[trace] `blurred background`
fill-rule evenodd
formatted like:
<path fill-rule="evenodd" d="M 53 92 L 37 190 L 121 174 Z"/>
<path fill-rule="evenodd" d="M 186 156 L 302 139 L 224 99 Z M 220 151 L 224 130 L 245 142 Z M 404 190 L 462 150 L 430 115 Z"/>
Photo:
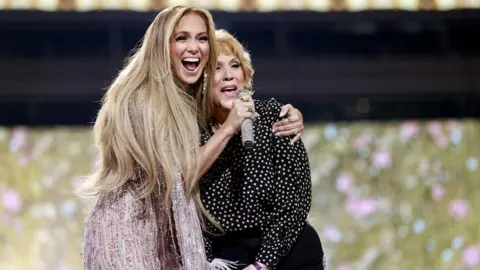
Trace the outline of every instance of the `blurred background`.
<path fill-rule="evenodd" d="M 97 156 L 90 129 L 105 89 L 122 65 L 124 58 L 137 43 L 158 11 L 171 4 L 194 4 L 211 10 L 218 28 L 223 28 L 235 34 L 251 52 L 255 69 L 256 98 L 276 97 L 282 103 L 291 103 L 302 111 L 307 125 L 303 139 L 310 155 L 314 192 L 311 216 L 325 247 L 331 269 L 430 270 L 480 269 L 480 217 L 476 217 L 480 208 L 480 174 L 478 161 L 480 150 L 480 0 L 205 0 L 201 1 L 173 0 L 4 0 L 0 2 L 0 270 L 82 270 L 81 248 L 85 215 L 91 202 L 80 200 L 72 193 L 82 177 L 93 170 Z"/>

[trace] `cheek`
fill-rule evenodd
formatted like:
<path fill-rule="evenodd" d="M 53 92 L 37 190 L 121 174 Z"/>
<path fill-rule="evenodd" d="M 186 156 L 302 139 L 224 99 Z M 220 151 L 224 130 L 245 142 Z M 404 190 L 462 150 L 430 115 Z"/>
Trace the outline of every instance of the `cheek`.
<path fill-rule="evenodd" d="M 170 50 L 172 58 L 174 65 L 178 65 L 178 63 L 180 60 L 181 56 L 179 52 L 180 50 L 178 45 L 174 43 L 172 43 L 170 48 L 171 48 Z"/>
<path fill-rule="evenodd" d="M 238 83 L 241 88 L 244 88 L 245 81 L 245 77 L 242 69 L 239 69 L 235 76 Z"/>
<path fill-rule="evenodd" d="M 208 43 L 204 43 L 206 44 L 200 44 L 200 46 L 199 46 L 202 53 L 202 57 L 205 59 L 208 59 L 209 57 L 210 52 L 210 48 Z"/>
<path fill-rule="evenodd" d="M 221 72 L 216 71 L 215 74 L 214 78 L 213 85 L 214 90 L 218 90 L 216 89 L 220 88 L 220 84 L 222 80 L 222 76 Z"/>
<path fill-rule="evenodd" d="M 214 100 L 218 101 L 220 99 L 221 91 L 220 85 L 215 82 L 214 81 L 214 85 L 212 87 L 212 92 Z"/>

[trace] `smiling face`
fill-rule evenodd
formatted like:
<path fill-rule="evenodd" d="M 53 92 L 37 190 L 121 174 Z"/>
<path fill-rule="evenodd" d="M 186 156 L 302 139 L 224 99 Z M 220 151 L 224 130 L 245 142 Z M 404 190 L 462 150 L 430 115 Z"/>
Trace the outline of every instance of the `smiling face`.
<path fill-rule="evenodd" d="M 230 110 L 234 101 L 239 90 L 245 88 L 245 78 L 243 70 L 241 64 L 239 60 L 235 55 L 222 53 L 217 57 L 217 64 L 214 83 L 213 88 L 213 95 L 214 101 L 217 106 L 221 106 L 222 108 Z"/>
<path fill-rule="evenodd" d="M 173 65 L 177 76 L 180 80 L 186 84 L 191 85 L 195 84 L 199 79 L 209 59 L 210 50 L 207 26 L 205 21 L 198 13 L 190 12 L 183 16 L 176 26 L 172 36 L 170 45 Z"/>

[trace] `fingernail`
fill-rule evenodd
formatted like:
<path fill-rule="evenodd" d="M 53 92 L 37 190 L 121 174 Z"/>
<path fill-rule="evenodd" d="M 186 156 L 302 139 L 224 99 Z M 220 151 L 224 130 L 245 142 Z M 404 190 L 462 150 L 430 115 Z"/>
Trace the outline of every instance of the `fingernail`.
<path fill-rule="evenodd" d="M 278 136 L 279 136 L 279 133 L 278 132 L 273 135 Z"/>

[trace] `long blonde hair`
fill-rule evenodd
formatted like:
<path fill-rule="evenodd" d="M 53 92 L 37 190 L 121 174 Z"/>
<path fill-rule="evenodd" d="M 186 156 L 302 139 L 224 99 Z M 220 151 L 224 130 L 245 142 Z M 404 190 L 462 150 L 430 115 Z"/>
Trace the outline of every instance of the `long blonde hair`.
<path fill-rule="evenodd" d="M 166 209 L 170 209 L 175 169 L 177 165 L 182 175 L 187 197 L 194 198 L 202 210 L 198 194 L 199 164 L 199 122 L 209 115 L 211 110 L 211 96 L 208 88 L 203 95 L 203 83 L 209 88 L 215 71 L 216 59 L 214 24 L 211 14 L 204 9 L 181 6 L 174 6 L 161 11 L 156 17 L 147 30 L 142 43 L 136 50 L 109 88 L 105 95 L 94 126 L 95 139 L 101 152 L 102 163 L 98 171 L 94 173 L 83 190 L 83 194 L 97 196 L 122 187 L 140 171 L 142 175 L 142 185 L 134 191 L 137 198 L 143 198 L 151 194 L 156 187 L 158 178 L 164 179 L 166 193 L 164 198 Z M 193 87 L 194 97 L 176 80 L 170 54 L 170 41 L 175 27 L 184 15 L 192 12 L 198 14 L 202 17 L 207 25 L 210 49 L 210 56 L 206 67 L 207 79 L 201 78 Z"/>

